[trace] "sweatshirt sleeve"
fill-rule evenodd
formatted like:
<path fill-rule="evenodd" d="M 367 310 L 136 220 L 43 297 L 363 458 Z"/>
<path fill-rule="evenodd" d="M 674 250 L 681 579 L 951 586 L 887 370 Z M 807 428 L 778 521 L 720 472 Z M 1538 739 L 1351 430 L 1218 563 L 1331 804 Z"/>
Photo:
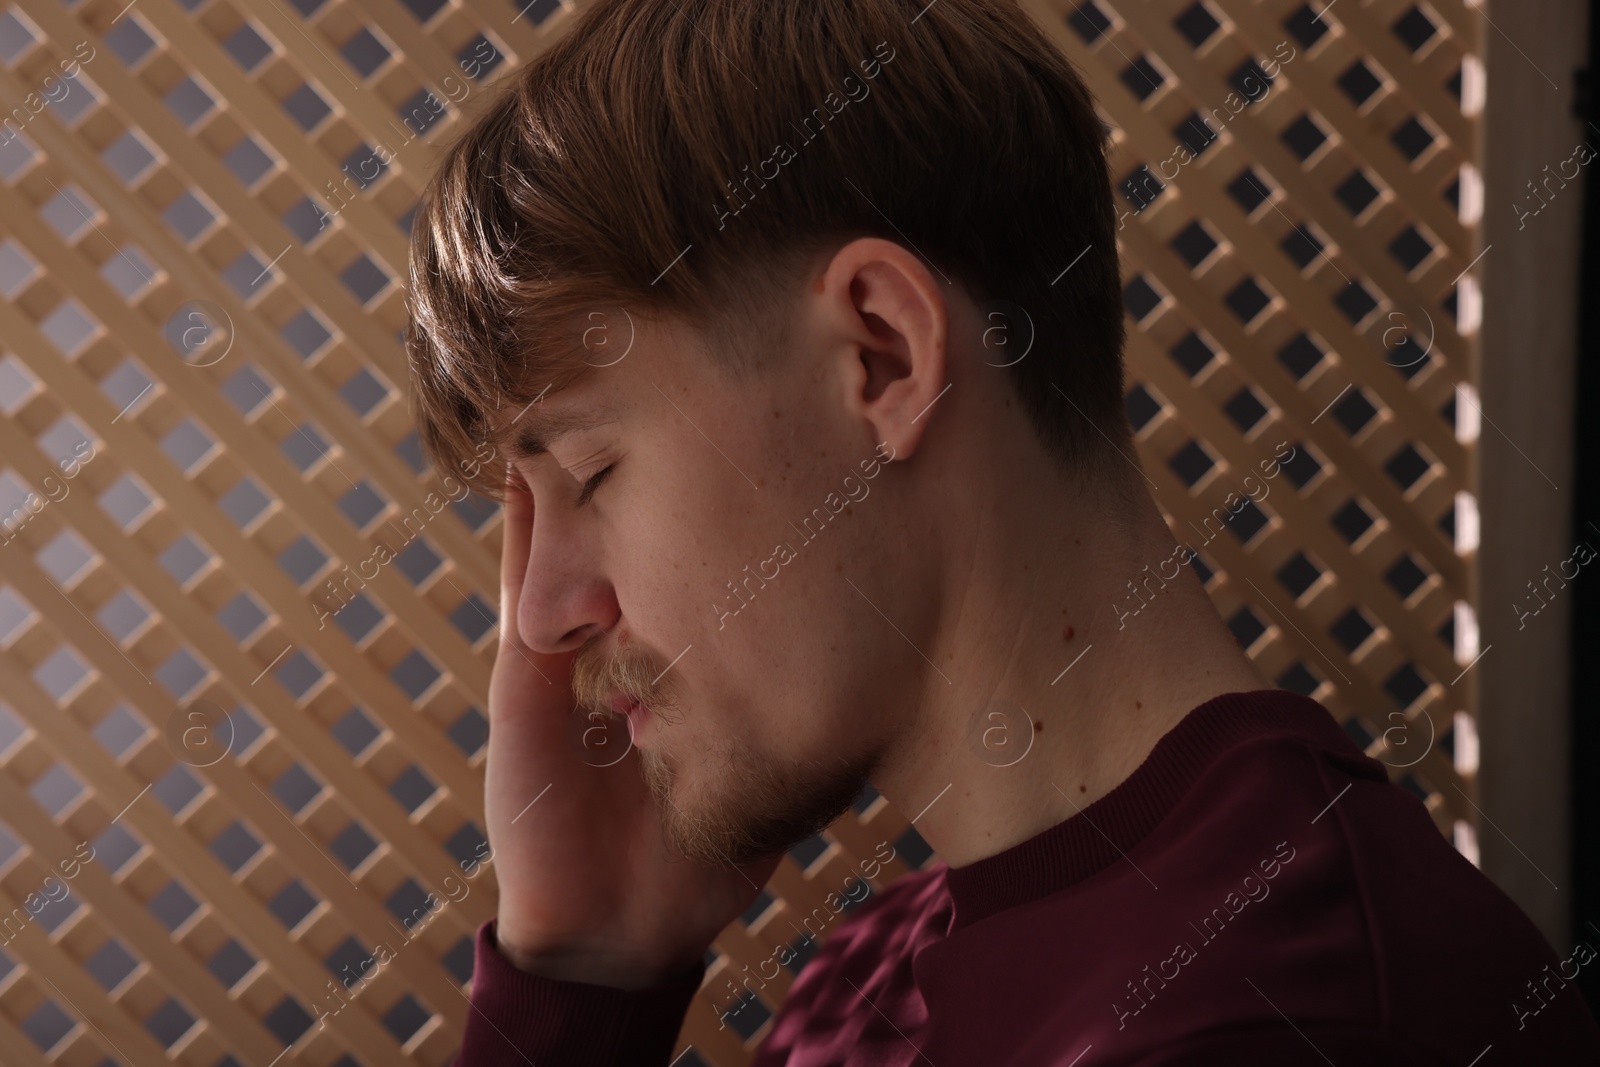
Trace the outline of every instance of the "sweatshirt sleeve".
<path fill-rule="evenodd" d="M 665 1067 L 691 1000 L 703 980 L 705 965 L 703 961 L 666 985 L 634 991 L 536 976 L 516 969 L 498 950 L 492 918 L 478 928 L 469 1011 L 462 1045 L 453 1067 L 491 1067 L 525 1065 L 556 1067 L 579 1063 L 587 1067 Z"/>

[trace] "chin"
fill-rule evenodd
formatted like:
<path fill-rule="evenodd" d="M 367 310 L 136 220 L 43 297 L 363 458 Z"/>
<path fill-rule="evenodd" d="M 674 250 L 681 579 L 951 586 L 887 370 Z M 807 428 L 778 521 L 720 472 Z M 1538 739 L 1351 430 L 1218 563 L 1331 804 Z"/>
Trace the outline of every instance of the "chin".
<path fill-rule="evenodd" d="M 643 777 L 661 814 L 664 831 L 670 844 L 688 858 L 712 867 L 747 866 L 785 851 L 829 826 L 859 798 L 877 761 L 875 754 L 861 756 L 853 763 L 834 762 L 820 767 L 767 760 L 735 747 L 727 760 L 696 761 L 694 773 L 684 774 L 679 763 L 655 749 L 639 749 Z"/>

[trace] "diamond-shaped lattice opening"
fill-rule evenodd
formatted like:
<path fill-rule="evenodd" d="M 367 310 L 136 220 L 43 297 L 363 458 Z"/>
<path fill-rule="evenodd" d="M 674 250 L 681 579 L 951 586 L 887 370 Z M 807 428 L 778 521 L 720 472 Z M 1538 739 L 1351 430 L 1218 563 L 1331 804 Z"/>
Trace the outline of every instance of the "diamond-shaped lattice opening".
<path fill-rule="evenodd" d="M 1197 269 L 1218 247 L 1218 243 L 1202 223 L 1196 220 L 1179 232 L 1169 244 L 1191 269 Z"/>
<path fill-rule="evenodd" d="M 35 780 L 28 791 L 41 808 L 53 818 L 59 818 L 66 809 L 83 794 L 84 786 L 64 765 L 56 764 Z"/>
<path fill-rule="evenodd" d="M 1248 651 L 1261 636 L 1267 632 L 1268 627 L 1249 606 L 1243 606 L 1228 619 L 1228 626 L 1243 650 Z"/>
<path fill-rule="evenodd" d="M 1280 247 L 1288 258 L 1296 264 L 1302 271 L 1309 267 L 1323 252 L 1326 244 L 1316 237 L 1310 223 L 1303 223 L 1291 228 L 1280 243 Z"/>
<path fill-rule="evenodd" d="M 1194 49 L 1198 49 L 1207 42 L 1220 27 L 1220 22 L 1204 3 L 1196 2 L 1187 8 L 1174 19 L 1173 25 Z"/>
<path fill-rule="evenodd" d="M 353 758 L 359 756 L 382 732 L 361 709 L 353 707 L 330 727 L 330 732 L 346 749 Z"/>
<path fill-rule="evenodd" d="M 1353 216 L 1359 216 L 1379 197 L 1379 189 L 1367 177 L 1363 171 L 1357 169 L 1334 190 L 1335 196 Z"/>
<path fill-rule="evenodd" d="M 247 592 L 242 591 L 218 610 L 216 616 L 217 620 L 236 642 L 243 643 L 250 635 L 254 634 L 267 619 L 267 613 L 253 596 Z"/>
<path fill-rule="evenodd" d="M 482 859 L 487 853 L 488 842 L 482 831 L 472 821 L 466 821 L 444 843 L 445 850 L 453 857 L 464 870 L 468 870 Z"/>
<path fill-rule="evenodd" d="M 187 808 L 204 789 L 203 785 L 187 768 L 180 764 L 174 764 L 169 770 L 155 780 L 150 791 L 175 816 Z"/>
<path fill-rule="evenodd" d="M 1146 100 L 1165 83 L 1165 77 L 1147 55 L 1141 55 L 1123 69 L 1120 76 L 1122 82 L 1134 96 L 1142 102 Z"/>
<path fill-rule="evenodd" d="M 349 869 L 353 870 L 366 860 L 377 847 L 378 843 L 359 823 L 353 821 L 329 842 L 328 851 Z"/>
<path fill-rule="evenodd" d="M 46 999 L 22 1020 L 20 1028 L 41 1052 L 48 1054 L 77 1026 L 76 1021 L 53 1000 Z"/>
<path fill-rule="evenodd" d="M 361 643 L 388 617 L 366 593 L 358 593 L 340 605 L 329 605 L 333 620 L 352 642 Z"/>
<path fill-rule="evenodd" d="M 287 321 L 280 331 L 280 336 L 301 359 L 308 360 L 324 347 L 332 337 L 332 333 L 310 309 L 303 309 Z"/>
<path fill-rule="evenodd" d="M 1125 396 L 1125 409 L 1131 426 L 1136 433 L 1140 431 L 1162 411 L 1162 405 L 1152 392 L 1141 383 L 1136 383 Z"/>
<path fill-rule="evenodd" d="M 277 557 L 277 564 L 298 586 L 303 587 L 313 579 L 328 562 L 329 556 L 307 535 L 301 535 L 288 545 Z"/>
<path fill-rule="evenodd" d="M 263 1022 L 266 1027 L 276 1038 L 287 1046 L 298 1040 L 315 1022 L 314 1017 L 309 1013 L 291 996 L 286 995 L 275 1007 L 264 1016 Z"/>
<path fill-rule="evenodd" d="M 332 108 L 310 83 L 303 83 L 281 101 L 284 109 L 304 131 L 309 132 L 332 112 Z"/>
<path fill-rule="evenodd" d="M 101 158 L 120 180 L 129 185 L 135 184 L 155 161 L 155 155 L 135 130 L 128 130 L 101 150 Z"/>
<path fill-rule="evenodd" d="M 1297 599 L 1304 595 L 1324 573 L 1303 553 L 1297 551 L 1278 571 L 1276 575 L 1278 582 Z"/>
<path fill-rule="evenodd" d="M 1249 59 L 1236 68 L 1228 77 L 1228 83 L 1238 94 L 1247 106 L 1265 97 L 1269 92 L 1274 80 L 1255 59 Z"/>
<path fill-rule="evenodd" d="M 288 930 L 294 930 L 321 902 L 297 879 L 292 879 L 268 902 L 268 908 Z"/>
<path fill-rule="evenodd" d="M 1251 387 L 1245 385 L 1224 406 L 1224 410 L 1241 432 L 1247 434 L 1266 416 L 1268 410 Z"/>
<path fill-rule="evenodd" d="M 1217 140 L 1219 135 L 1201 113 L 1195 111 L 1186 116 L 1172 131 L 1173 137 L 1196 157 L 1201 156 Z"/>
<path fill-rule="evenodd" d="M 420 649 L 415 649 L 399 661 L 391 670 L 389 675 L 392 681 L 413 701 L 420 699 L 443 674 Z"/>
<path fill-rule="evenodd" d="M 1254 278 L 1246 277 L 1225 295 L 1224 302 L 1243 324 L 1247 325 L 1256 319 L 1271 302 L 1271 297 Z"/>
<path fill-rule="evenodd" d="M 1353 497 L 1333 515 L 1333 528 L 1343 534 L 1345 539 L 1352 544 L 1362 539 L 1362 535 L 1373 528 L 1373 518 Z"/>
<path fill-rule="evenodd" d="M 1125 308 L 1135 321 L 1142 321 L 1161 304 L 1162 296 L 1149 282 L 1142 273 L 1131 278 L 1124 289 L 1124 298 Z"/>
<path fill-rule="evenodd" d="M 95 617 L 103 629 L 119 642 L 124 642 L 148 620 L 152 614 L 134 594 L 127 590 L 120 590 L 96 612 Z"/>
<path fill-rule="evenodd" d="M 192 76 L 187 76 L 176 84 L 164 97 L 164 103 L 185 126 L 192 127 L 202 118 L 216 107 L 216 99 L 201 83 Z"/>
<path fill-rule="evenodd" d="M 1091 0 L 1077 6 L 1067 18 L 1067 22 L 1086 44 L 1092 44 L 1105 34 L 1112 24 L 1111 20 L 1101 8 Z"/>
<path fill-rule="evenodd" d="M 1118 184 L 1118 190 L 1134 207 L 1136 213 L 1141 211 L 1161 195 L 1166 186 L 1150 169 L 1147 165 L 1141 165 L 1126 176 Z"/>
<path fill-rule="evenodd" d="M 186 190 L 175 197 L 162 214 L 163 221 L 186 243 L 194 242 L 219 219 L 218 213 L 210 209 L 202 199 L 193 192 Z"/>
<path fill-rule="evenodd" d="M 1309 112 L 1300 116 L 1282 131 L 1280 138 L 1285 145 L 1304 164 L 1328 141 L 1328 134 Z"/>
<path fill-rule="evenodd" d="M 340 387 L 340 395 L 345 401 L 358 415 L 367 416 L 390 395 L 390 389 L 369 370 L 362 368 Z"/>
<path fill-rule="evenodd" d="M 1424 237 L 1415 227 L 1407 225 L 1388 246 L 1389 253 L 1409 271 L 1413 271 L 1432 255 L 1436 246 Z"/>
<path fill-rule="evenodd" d="M 409 931 L 415 926 L 425 925 L 430 917 L 441 907 L 443 902 L 436 896 L 408 877 L 386 898 L 385 905 L 391 914 Z"/>
<path fill-rule="evenodd" d="M 1429 579 L 1429 573 L 1411 554 L 1402 554 L 1384 574 L 1385 580 L 1403 600 L 1407 599 Z"/>
<path fill-rule="evenodd" d="M 1363 60 L 1358 58 L 1336 81 L 1339 86 L 1357 107 L 1366 103 L 1383 85 L 1382 81 Z"/>
<path fill-rule="evenodd" d="M 1279 687 L 1308 697 L 1312 696 L 1321 684 L 1321 679 L 1302 661 L 1298 661 L 1293 664 L 1275 680 L 1275 684 Z"/>
<path fill-rule="evenodd" d="M 58 703 L 65 704 L 79 688 L 89 680 L 91 674 L 89 666 L 72 648 L 63 645 L 36 666 L 32 672 L 34 680 Z"/>
<path fill-rule="evenodd" d="M 186 922 L 199 909 L 200 905 L 196 898 L 174 880 L 169 882 L 147 902 L 147 907 L 158 920 L 171 932 L 176 930 Z"/>
<path fill-rule="evenodd" d="M 275 163 L 274 157 L 251 136 L 246 135 L 222 157 L 224 163 L 239 181 L 249 190 L 272 169 Z"/>
<path fill-rule="evenodd" d="M 340 53 L 363 78 L 369 78 L 390 59 L 394 52 L 368 28 L 362 27 L 340 47 Z"/>
<path fill-rule="evenodd" d="M 1251 214 L 1270 198 L 1271 186 L 1251 168 L 1247 167 L 1227 185 L 1227 191 L 1247 216 Z"/>
<path fill-rule="evenodd" d="M 243 415 L 248 416 L 270 402 L 275 388 L 256 367 L 247 363 L 222 383 L 221 392 Z"/>
<path fill-rule="evenodd" d="M 143 844 L 119 823 L 112 823 L 91 842 L 94 852 L 95 862 L 103 864 L 107 871 L 114 873 L 119 871 L 144 848 Z"/>
<path fill-rule="evenodd" d="M 108 939 L 102 947 L 84 961 L 85 970 L 108 992 L 112 991 L 137 969 L 139 962 L 120 941 L 113 937 Z"/>
<path fill-rule="evenodd" d="M 224 41 L 224 49 L 247 73 L 255 69 L 273 50 L 272 44 L 248 22 L 241 26 Z"/>
<path fill-rule="evenodd" d="M 1329 628 L 1329 632 L 1344 650 L 1349 654 L 1353 654 L 1375 631 L 1375 627 L 1358 607 L 1352 607 L 1335 621 Z"/>
<path fill-rule="evenodd" d="M 1407 662 L 1393 671 L 1384 682 L 1384 690 L 1402 709 L 1407 708 L 1428 690 L 1428 683 L 1417 669 L 1415 664 Z"/>
<path fill-rule="evenodd" d="M 1403 491 L 1411 489 L 1432 467 L 1431 461 L 1413 444 L 1407 443 L 1395 452 L 1385 465 L 1384 469 Z"/>
<path fill-rule="evenodd" d="M 218 499 L 218 504 L 229 518 L 241 528 L 248 528 L 267 511 L 272 502 L 270 498 L 254 479 L 246 475 L 231 489 Z"/>
<path fill-rule="evenodd" d="M 277 667 L 273 669 L 273 677 L 297 700 L 302 700 L 325 676 L 325 672 L 312 657 L 302 650 L 297 649 L 280 661 Z"/>
<path fill-rule="evenodd" d="M 476 642 L 495 626 L 496 609 L 478 594 L 474 592 L 467 597 L 449 616 L 451 624 L 470 642 Z"/>
<path fill-rule="evenodd" d="M 1343 312 L 1353 325 L 1358 325 L 1378 307 L 1378 302 L 1360 280 L 1353 279 L 1335 296 L 1334 303 Z"/>
<path fill-rule="evenodd" d="M 1330 410 L 1335 420 L 1353 437 L 1359 434 L 1379 412 L 1361 386 L 1353 386 L 1337 401 Z"/>
<path fill-rule="evenodd" d="M 1308 445 L 1303 442 L 1296 442 L 1292 457 L 1281 463 L 1281 468 L 1298 489 L 1304 489 L 1323 469 L 1323 465 L 1314 455 Z"/>
<path fill-rule="evenodd" d="M 475 708 L 467 708 L 447 730 L 447 735 L 465 756 L 471 757 L 483 748 L 488 736 L 488 724 L 486 718 Z"/>
<path fill-rule="evenodd" d="M 160 1044 L 169 1049 L 177 1044 L 196 1022 L 195 1016 L 188 1012 L 175 998 L 169 998 L 145 1019 L 145 1028 Z"/>
<path fill-rule="evenodd" d="M 1191 489 L 1215 466 L 1215 462 L 1198 440 L 1192 439 L 1170 457 L 1168 463 L 1169 468 Z"/>
<path fill-rule="evenodd" d="M 401 103 L 397 109 L 397 113 L 408 132 L 415 136 L 420 136 L 437 123 L 449 112 L 449 105 L 425 87 L 419 87 L 412 95 Z"/>
<path fill-rule="evenodd" d="M 236 940 L 231 939 L 209 957 L 207 968 L 225 988 L 230 989 L 254 969 L 257 961 L 255 957 Z"/>
<path fill-rule="evenodd" d="M 114 757 L 120 759 L 150 732 L 150 728 L 132 711 L 126 705 L 118 704 L 109 711 L 94 728 L 93 734 L 98 742 Z"/>
<path fill-rule="evenodd" d="M 1285 19 L 1284 26 L 1300 43 L 1303 47 L 1310 48 L 1327 33 L 1327 4 L 1314 7 L 1309 4 L 1302 4 Z"/>
<path fill-rule="evenodd" d="M 1434 144 L 1436 137 L 1418 117 L 1413 116 L 1396 128 L 1391 135 L 1391 141 L 1406 159 L 1413 164 Z"/>
<path fill-rule="evenodd" d="M 402 1044 L 412 1038 L 432 1017 L 433 1013 L 411 994 L 407 993 L 402 995 L 382 1017 L 383 1026 Z"/>
<path fill-rule="evenodd" d="M 263 844 L 242 822 L 234 821 L 212 840 L 210 847 L 212 854 L 232 873 L 236 874 L 260 852 Z"/>
<path fill-rule="evenodd" d="M 1393 33 L 1413 52 L 1418 51 L 1437 34 L 1437 26 L 1419 6 L 1414 5 L 1392 25 Z"/>
<path fill-rule="evenodd" d="M 405 769 L 389 785 L 389 793 L 409 813 L 414 813 L 435 794 L 438 788 L 421 768 L 413 764 Z"/>
<path fill-rule="evenodd" d="M 291 813 L 298 814 L 322 792 L 322 784 L 301 764 L 297 762 L 290 765 L 272 784 L 272 793 Z"/>
<path fill-rule="evenodd" d="M 414 585 L 420 585 L 436 572 L 443 562 L 442 556 L 432 548 L 426 539 L 419 537 L 395 556 L 394 563 L 403 575 Z"/>
<path fill-rule="evenodd" d="M 340 280 L 350 292 L 363 305 L 368 303 L 390 284 L 390 276 L 367 255 L 361 254 L 340 275 Z"/>

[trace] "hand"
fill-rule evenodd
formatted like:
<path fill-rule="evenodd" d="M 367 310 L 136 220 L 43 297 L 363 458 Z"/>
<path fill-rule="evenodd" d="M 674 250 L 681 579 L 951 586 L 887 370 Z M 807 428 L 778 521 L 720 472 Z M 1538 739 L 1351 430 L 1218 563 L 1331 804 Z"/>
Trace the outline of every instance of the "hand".
<path fill-rule="evenodd" d="M 750 906 L 782 855 L 744 869 L 708 868 L 671 851 L 633 753 L 608 768 L 591 766 L 571 739 L 569 720 L 577 712 L 570 682 L 575 650 L 547 655 L 528 648 L 517 631 L 517 609 L 530 555 L 534 500 L 522 476 L 508 469 L 501 570 L 500 640 L 489 691 L 489 732 L 486 777 L 486 820 L 500 894 L 496 931 L 501 952 L 519 969 L 551 977 L 631 989 L 660 984 L 690 967 L 728 923 Z"/>

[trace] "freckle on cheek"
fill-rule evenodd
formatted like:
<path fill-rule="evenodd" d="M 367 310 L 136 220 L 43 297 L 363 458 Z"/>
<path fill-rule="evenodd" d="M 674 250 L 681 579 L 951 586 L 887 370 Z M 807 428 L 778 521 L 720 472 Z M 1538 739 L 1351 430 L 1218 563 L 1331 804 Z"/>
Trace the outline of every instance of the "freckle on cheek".
<path fill-rule="evenodd" d="M 1071 640 L 1075 634 L 1075 630 L 1073 626 L 1069 624 L 1064 629 L 1063 635 L 1066 640 Z"/>

